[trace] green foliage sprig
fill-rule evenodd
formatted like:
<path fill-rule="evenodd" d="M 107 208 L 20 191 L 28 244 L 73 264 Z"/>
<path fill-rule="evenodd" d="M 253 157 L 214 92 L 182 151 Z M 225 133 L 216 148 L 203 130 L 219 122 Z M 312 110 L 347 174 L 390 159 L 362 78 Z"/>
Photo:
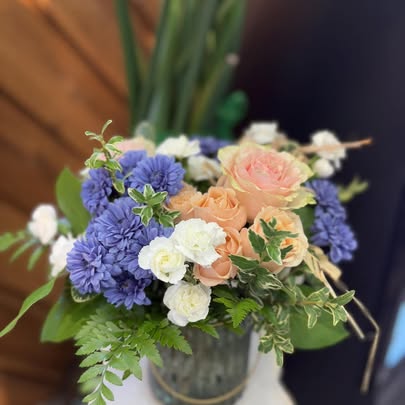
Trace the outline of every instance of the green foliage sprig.
<path fill-rule="evenodd" d="M 85 357 L 79 366 L 87 368 L 78 381 L 84 384 L 92 379 L 93 390 L 84 398 L 83 402 L 95 404 L 104 405 L 106 400 L 114 400 L 114 396 L 106 384 L 108 382 L 115 385 L 122 385 L 122 381 L 132 374 L 137 378 L 142 379 L 142 370 L 140 366 L 140 360 L 145 356 L 157 366 L 162 366 L 162 360 L 157 348 L 157 344 L 191 354 L 191 348 L 182 335 L 180 329 L 165 319 L 154 319 L 141 316 L 122 316 L 120 311 L 109 305 L 105 305 L 96 311 L 76 335 L 77 354 Z"/>
<path fill-rule="evenodd" d="M 151 186 L 148 183 L 144 188 L 143 193 L 142 193 L 135 189 L 131 188 L 128 189 L 128 194 L 133 200 L 141 205 L 138 207 L 133 208 L 133 212 L 141 217 L 142 222 L 146 227 L 152 218 L 156 219 L 156 221 L 166 227 L 173 227 L 175 218 L 176 218 L 181 214 L 177 211 L 168 211 L 163 204 L 167 197 L 168 193 L 166 192 L 155 192 Z"/>
<path fill-rule="evenodd" d="M 86 160 L 85 164 L 89 169 L 101 168 L 105 168 L 111 175 L 113 185 L 116 191 L 121 194 L 125 193 L 124 181 L 117 178 L 117 172 L 122 172 L 122 168 L 120 164 L 116 159 L 122 152 L 116 148 L 115 144 L 124 140 L 122 136 L 114 136 L 107 141 L 104 138 L 104 133 L 108 127 L 112 122 L 112 120 L 108 120 L 101 129 L 100 135 L 90 131 L 86 131 L 85 134 L 89 139 L 97 141 L 101 144 L 101 148 L 94 148 L 94 151 L 90 158 Z"/>

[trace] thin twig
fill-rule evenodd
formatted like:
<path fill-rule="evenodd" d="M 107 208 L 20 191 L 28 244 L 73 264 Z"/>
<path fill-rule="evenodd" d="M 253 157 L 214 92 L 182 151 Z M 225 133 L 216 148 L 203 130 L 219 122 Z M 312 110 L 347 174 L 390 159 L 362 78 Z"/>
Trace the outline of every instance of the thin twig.
<path fill-rule="evenodd" d="M 352 328 L 357 335 L 360 340 L 364 340 L 367 338 L 358 324 L 349 312 L 343 307 L 347 317 L 347 319 Z M 327 286 L 331 293 L 334 298 L 338 297 L 337 296 L 333 288 L 330 284 L 325 277 L 324 281 L 326 286 Z"/>
<path fill-rule="evenodd" d="M 318 146 L 316 145 L 305 145 L 298 148 L 301 152 L 308 154 L 319 152 L 332 152 L 341 149 L 355 149 L 360 148 L 364 146 L 369 145 L 373 142 L 371 138 L 361 140 L 352 142 L 348 142 Z"/>
<path fill-rule="evenodd" d="M 374 367 L 375 360 L 379 343 L 381 331 L 379 326 L 365 305 L 357 298 L 353 296 L 353 301 L 358 307 L 362 313 L 372 325 L 375 331 L 372 344 L 369 353 L 361 385 L 361 392 L 365 394 L 369 391 L 369 388 L 372 374 Z M 335 285 L 342 291 L 347 292 L 348 290 L 345 284 L 338 280 L 334 280 Z"/>

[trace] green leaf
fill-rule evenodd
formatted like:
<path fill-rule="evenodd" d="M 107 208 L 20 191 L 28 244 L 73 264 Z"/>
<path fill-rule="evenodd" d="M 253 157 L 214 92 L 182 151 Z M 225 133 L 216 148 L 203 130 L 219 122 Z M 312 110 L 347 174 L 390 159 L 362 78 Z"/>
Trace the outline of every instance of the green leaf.
<path fill-rule="evenodd" d="M 240 269 L 241 270 L 249 271 L 255 269 L 259 266 L 259 262 L 256 260 L 246 258 L 242 256 L 230 255 L 229 256 L 229 257 L 234 265 Z"/>
<path fill-rule="evenodd" d="M 182 334 L 180 328 L 174 325 L 169 325 L 160 329 L 160 335 L 158 340 L 161 345 L 166 347 L 173 348 L 187 354 L 192 354 L 192 350 L 189 344 Z M 193 324 L 190 325 L 193 326 Z"/>
<path fill-rule="evenodd" d="M 110 401 L 114 401 L 114 396 L 112 392 L 107 386 L 103 384 L 101 388 L 102 395 L 108 400 Z"/>
<path fill-rule="evenodd" d="M 26 241 L 23 245 L 19 246 L 19 247 L 13 254 L 10 259 L 10 262 L 12 262 L 16 260 L 18 258 L 31 247 L 37 243 L 37 241 L 33 239 Z"/>
<path fill-rule="evenodd" d="M 69 169 L 65 168 L 58 177 L 56 184 L 56 196 L 59 207 L 71 224 L 74 234 L 77 235 L 85 231 L 91 216 L 84 207 L 80 196 L 81 190 L 81 182 Z"/>
<path fill-rule="evenodd" d="M 349 303 L 353 298 L 355 294 L 355 291 L 353 290 L 349 291 L 348 291 L 342 295 L 339 296 L 331 300 L 330 302 L 333 303 L 340 305 L 345 305 Z"/>
<path fill-rule="evenodd" d="M 121 180 L 114 180 L 113 183 L 113 185 L 116 191 L 121 194 L 124 194 L 125 190 L 125 186 L 123 181 Z"/>
<path fill-rule="evenodd" d="M 305 305 L 304 308 L 308 318 L 308 322 L 307 324 L 308 328 L 312 328 L 316 325 L 318 318 L 320 315 L 322 311 L 321 309 L 315 306 L 311 305 Z"/>
<path fill-rule="evenodd" d="M 2 337 L 11 331 L 15 326 L 20 318 L 36 303 L 42 299 L 49 295 L 53 288 L 55 283 L 55 279 L 51 279 L 45 284 L 40 287 L 29 295 L 24 301 L 17 316 L 0 332 L 0 337 Z"/>
<path fill-rule="evenodd" d="M 122 386 L 123 384 L 121 378 L 120 378 L 115 374 L 110 371 L 106 371 L 105 376 L 106 380 L 110 382 L 110 383 L 118 386 Z"/>
<path fill-rule="evenodd" d="M 82 303 L 90 301 L 94 299 L 97 295 L 93 294 L 87 294 L 83 295 L 78 292 L 72 285 L 70 289 L 71 296 L 74 302 L 78 303 Z"/>
<path fill-rule="evenodd" d="M 189 326 L 200 329 L 202 332 L 206 333 L 211 336 L 217 339 L 219 339 L 219 335 L 216 329 L 213 325 L 200 321 L 198 322 L 190 323 Z"/>
<path fill-rule="evenodd" d="M 83 372 L 78 381 L 80 383 L 87 381 L 96 377 L 102 374 L 105 368 L 105 366 L 103 365 L 94 365 Z"/>
<path fill-rule="evenodd" d="M 101 132 L 101 134 L 102 136 L 108 127 L 113 121 L 110 119 L 108 120 L 107 120 L 103 126 Z"/>
<path fill-rule="evenodd" d="M 142 380 L 142 369 L 139 363 L 140 361 L 139 357 L 138 357 L 133 353 L 129 351 L 123 351 L 121 354 L 123 360 L 127 367 L 131 372 L 134 376 L 140 380 Z"/>
<path fill-rule="evenodd" d="M 120 142 L 121 142 L 125 139 L 121 136 L 117 135 L 112 137 L 111 137 L 108 142 L 110 144 L 114 144 Z"/>
<path fill-rule="evenodd" d="M 146 199 L 142 193 L 137 190 L 133 188 L 128 188 L 128 194 L 135 202 L 142 203 L 146 203 L 147 200 Z"/>
<path fill-rule="evenodd" d="M 148 225 L 153 216 L 153 211 L 152 207 L 145 207 L 142 211 L 141 215 L 141 219 L 142 223 L 146 226 Z"/>
<path fill-rule="evenodd" d="M 61 342 L 74 337 L 77 334 L 84 322 L 86 322 L 90 315 L 96 312 L 96 310 L 100 303 L 101 298 L 97 298 L 94 300 L 80 304 L 73 301 L 70 295 L 70 290 L 64 293 L 53 306 L 48 314 L 41 331 L 41 342 Z"/>
<path fill-rule="evenodd" d="M 246 298 L 237 303 L 233 308 L 230 308 L 226 311 L 232 316 L 233 327 L 236 328 L 242 323 L 249 313 L 258 311 L 262 308 L 256 301 L 250 298 Z"/>
<path fill-rule="evenodd" d="M 105 358 L 106 357 L 106 353 L 104 352 L 94 352 L 89 355 L 80 363 L 80 367 L 84 368 L 93 366 L 98 363 L 102 362 Z"/>
<path fill-rule="evenodd" d="M 40 258 L 45 249 L 44 246 L 38 246 L 31 255 L 28 262 L 28 270 L 30 271 L 33 269 Z"/>
<path fill-rule="evenodd" d="M 261 255 L 262 253 L 265 249 L 265 241 L 262 237 L 251 230 L 249 230 L 248 233 L 249 240 L 254 250 L 257 254 Z"/>
<path fill-rule="evenodd" d="M 307 317 L 304 313 L 292 311 L 290 315 L 290 335 L 293 346 L 298 349 L 318 349 L 334 345 L 348 337 L 350 335 L 341 323 L 335 326 L 333 326 L 331 315 L 324 311 L 320 315 L 316 324 L 312 329 L 309 329 L 307 325 Z"/>
<path fill-rule="evenodd" d="M 156 365 L 161 368 L 163 364 L 162 359 L 158 350 L 155 344 L 151 341 L 144 341 L 139 349 L 141 355 L 145 356 Z"/>
<path fill-rule="evenodd" d="M 276 264 L 281 265 L 282 265 L 281 255 L 281 251 L 278 245 L 274 243 L 270 243 L 266 245 L 266 251 L 271 260 L 275 262 Z"/>
<path fill-rule="evenodd" d="M 310 231 L 314 222 L 315 216 L 315 210 L 313 206 L 308 205 L 306 206 L 296 210 L 294 210 L 294 213 L 298 215 L 300 218 L 306 235 L 311 235 Z"/>
<path fill-rule="evenodd" d="M 24 231 L 20 231 L 14 234 L 9 232 L 0 235 L 0 252 L 4 252 L 16 243 L 24 239 L 26 235 Z"/>

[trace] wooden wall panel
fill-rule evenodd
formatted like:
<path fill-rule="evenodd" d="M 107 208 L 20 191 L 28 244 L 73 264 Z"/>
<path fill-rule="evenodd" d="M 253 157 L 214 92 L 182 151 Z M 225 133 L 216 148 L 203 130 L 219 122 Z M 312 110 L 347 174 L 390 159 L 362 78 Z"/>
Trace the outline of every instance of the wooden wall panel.
<path fill-rule="evenodd" d="M 2 178 L 0 185 L 0 232 L 24 228 L 33 208 L 40 203 L 54 202 L 54 184 L 60 170 L 66 165 L 76 172 L 82 167 L 83 161 L 90 153 L 93 146 L 84 135 L 84 130 L 98 130 L 107 119 L 112 119 L 111 132 L 125 134 L 128 122 L 127 93 L 113 0 L 1 0 L 0 5 L 0 171 Z M 13 332 L 0 341 L 0 405 L 31 405 L 54 395 L 59 388 L 67 383 L 66 371 L 71 368 L 73 357 L 72 345 L 40 345 L 39 340 L 40 327 L 47 312 L 57 296 L 57 291 L 37 305 L 23 318 Z M 24 297 L 46 280 L 46 257 L 33 272 L 26 272 L 26 255 L 10 265 L 6 253 L 0 256 L 0 329 L 14 317 Z M 154 39 L 154 31 L 158 15 L 159 0 L 133 0 L 130 9 L 138 40 L 144 53 L 150 54 Z"/>

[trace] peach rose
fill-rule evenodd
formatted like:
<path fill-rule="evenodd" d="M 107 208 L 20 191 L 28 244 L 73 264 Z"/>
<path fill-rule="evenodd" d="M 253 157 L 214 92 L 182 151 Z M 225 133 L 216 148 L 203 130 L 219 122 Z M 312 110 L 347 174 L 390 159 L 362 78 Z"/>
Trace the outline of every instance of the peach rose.
<path fill-rule="evenodd" d="M 299 208 L 314 201 L 312 191 L 301 186 L 312 174 L 310 168 L 304 163 L 299 161 L 293 156 L 286 152 L 279 152 L 269 147 L 247 142 L 237 146 L 230 146 L 220 149 L 219 156 L 225 178 L 220 180 L 221 184 L 233 188 L 241 204 L 246 207 L 248 220 L 250 223 L 262 208 L 269 206 L 281 208 Z"/>
<path fill-rule="evenodd" d="M 242 252 L 241 239 L 238 231 L 234 228 L 227 227 L 223 229 L 226 233 L 226 242 L 216 248 L 217 253 L 218 253 L 222 256 L 214 262 L 210 267 L 204 267 L 200 265 L 195 265 L 194 270 L 194 276 L 203 284 L 207 286 L 215 286 L 223 283 L 227 280 L 236 276 L 237 272 L 237 268 L 234 266 L 229 258 L 229 254 L 240 255 Z"/>
<path fill-rule="evenodd" d="M 279 247 L 284 248 L 292 245 L 292 248 L 283 260 L 283 264 L 280 266 L 273 262 L 264 262 L 262 266 L 267 268 L 272 272 L 278 272 L 287 267 L 295 267 L 301 263 L 308 249 L 308 241 L 303 229 L 302 223 L 300 217 L 291 211 L 278 209 L 272 207 L 268 207 L 262 209 L 256 217 L 253 224 L 249 229 L 263 237 L 264 236 L 260 222 L 260 218 L 269 223 L 274 217 L 277 221 L 276 230 L 290 231 L 291 233 L 298 234 L 296 238 L 285 238 Z M 250 243 L 248 236 L 248 229 L 244 228 L 241 233 L 243 256 L 258 259 L 259 257 L 254 251 Z"/>
<path fill-rule="evenodd" d="M 195 218 L 200 218 L 208 222 L 215 222 L 222 227 L 232 227 L 240 230 L 246 223 L 247 217 L 246 210 L 239 202 L 233 189 L 220 187 L 210 187 L 207 193 L 202 195 L 196 194 L 191 198 L 190 202 L 192 206 L 193 214 Z"/>
<path fill-rule="evenodd" d="M 176 222 L 180 222 L 180 221 L 189 219 L 194 218 L 193 212 L 193 208 L 191 204 L 191 198 L 195 196 L 196 198 L 201 197 L 202 194 L 195 189 L 194 187 L 187 183 L 183 183 L 184 185 L 181 191 L 177 195 L 170 197 L 169 203 L 167 205 L 167 209 L 174 211 L 180 211 L 180 216 L 176 218 Z"/>

